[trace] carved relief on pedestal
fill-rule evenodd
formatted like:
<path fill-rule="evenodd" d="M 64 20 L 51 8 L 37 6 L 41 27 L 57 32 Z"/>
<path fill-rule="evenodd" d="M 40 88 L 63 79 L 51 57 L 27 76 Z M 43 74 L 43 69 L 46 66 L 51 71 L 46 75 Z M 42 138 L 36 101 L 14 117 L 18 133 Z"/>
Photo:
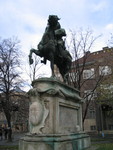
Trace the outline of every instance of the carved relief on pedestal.
<path fill-rule="evenodd" d="M 29 94 L 30 96 L 30 100 L 31 102 L 29 110 L 29 121 L 30 133 L 35 134 L 43 133 L 41 131 L 41 130 L 45 125 L 45 121 L 47 117 L 49 112 L 46 108 L 44 102 L 43 98 L 42 100 L 41 98 L 39 94 L 40 93 L 36 93 L 35 89 L 30 90 Z"/>

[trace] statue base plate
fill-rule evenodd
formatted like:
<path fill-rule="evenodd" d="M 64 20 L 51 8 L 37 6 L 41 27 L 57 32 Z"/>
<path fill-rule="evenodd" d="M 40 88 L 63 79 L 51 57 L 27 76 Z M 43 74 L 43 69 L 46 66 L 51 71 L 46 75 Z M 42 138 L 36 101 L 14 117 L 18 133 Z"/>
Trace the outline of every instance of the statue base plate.
<path fill-rule="evenodd" d="M 87 133 L 82 132 L 81 133 L 65 134 L 56 134 L 42 135 L 42 134 L 40 135 L 26 134 L 25 137 L 21 138 L 20 141 L 19 146 L 19 150 L 82 150 L 87 148 L 90 147 L 90 139 L 89 135 L 85 134 Z"/>

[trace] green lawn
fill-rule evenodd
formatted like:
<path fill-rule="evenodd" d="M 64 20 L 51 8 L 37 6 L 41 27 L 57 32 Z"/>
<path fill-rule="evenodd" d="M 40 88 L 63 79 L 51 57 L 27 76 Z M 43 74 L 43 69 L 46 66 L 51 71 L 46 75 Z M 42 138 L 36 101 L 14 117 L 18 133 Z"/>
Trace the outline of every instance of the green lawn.
<path fill-rule="evenodd" d="M 99 148 L 96 150 L 113 150 L 113 143 L 110 143 L 106 144 L 98 144 Z"/>
<path fill-rule="evenodd" d="M 18 146 L 1 146 L 0 144 L 0 150 L 18 150 Z"/>
<path fill-rule="evenodd" d="M 103 144 L 93 144 L 94 147 L 99 147 L 95 150 L 113 150 L 113 143 L 105 144 L 107 143 Z M 0 146 L 0 150 L 18 150 L 18 146 Z"/>

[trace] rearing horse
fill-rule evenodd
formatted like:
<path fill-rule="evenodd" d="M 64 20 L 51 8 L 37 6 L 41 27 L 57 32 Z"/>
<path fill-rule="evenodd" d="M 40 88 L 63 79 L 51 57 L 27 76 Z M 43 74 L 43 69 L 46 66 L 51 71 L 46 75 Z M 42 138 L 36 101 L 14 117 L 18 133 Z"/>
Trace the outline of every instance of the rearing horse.
<path fill-rule="evenodd" d="M 34 53 L 39 56 L 42 57 L 44 57 L 44 61 L 43 61 L 46 65 L 46 60 L 49 60 L 50 62 L 50 66 L 52 71 L 52 75 L 53 77 L 55 76 L 54 69 L 54 65 L 55 63 L 58 68 L 59 68 L 59 72 L 60 72 L 65 82 L 66 82 L 68 75 L 68 73 L 70 69 L 72 61 L 72 58 L 70 54 L 67 50 L 63 50 L 61 57 L 59 54 L 59 50 L 57 42 L 55 38 L 55 36 L 53 30 L 51 30 L 52 26 L 50 29 L 45 32 L 40 43 L 38 44 L 38 48 L 36 49 L 32 49 L 30 50 L 29 59 L 30 64 L 34 63 L 33 62 L 32 55 L 32 53 Z M 60 35 L 61 38 L 62 35 Z M 61 34 L 63 33 L 59 33 Z"/>

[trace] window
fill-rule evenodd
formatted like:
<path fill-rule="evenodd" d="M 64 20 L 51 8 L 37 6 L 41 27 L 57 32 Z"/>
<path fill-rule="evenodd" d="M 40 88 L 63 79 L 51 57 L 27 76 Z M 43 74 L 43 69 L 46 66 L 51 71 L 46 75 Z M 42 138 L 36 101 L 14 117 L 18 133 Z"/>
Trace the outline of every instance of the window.
<path fill-rule="evenodd" d="M 95 119 L 95 110 L 90 110 L 89 113 L 89 117 L 93 119 L 94 117 Z"/>
<path fill-rule="evenodd" d="M 94 78 L 94 68 L 92 68 L 90 69 L 84 70 L 83 73 L 83 79 L 89 79 Z"/>
<path fill-rule="evenodd" d="M 111 68 L 108 66 L 99 66 L 99 75 L 108 75 L 112 73 Z"/>
<path fill-rule="evenodd" d="M 85 90 L 84 92 L 84 96 L 85 100 L 93 100 L 96 96 L 96 91 L 89 90 Z"/>
<path fill-rule="evenodd" d="M 109 125 L 108 128 L 109 126 L 109 130 L 113 130 L 113 125 Z"/>
<path fill-rule="evenodd" d="M 72 83 L 72 81 L 77 81 L 78 79 L 78 73 L 76 72 L 72 72 L 70 74 L 69 72 L 69 76 Z"/>
<path fill-rule="evenodd" d="M 90 126 L 91 131 L 92 130 L 96 130 L 96 126 L 94 125 L 92 126 Z"/>

